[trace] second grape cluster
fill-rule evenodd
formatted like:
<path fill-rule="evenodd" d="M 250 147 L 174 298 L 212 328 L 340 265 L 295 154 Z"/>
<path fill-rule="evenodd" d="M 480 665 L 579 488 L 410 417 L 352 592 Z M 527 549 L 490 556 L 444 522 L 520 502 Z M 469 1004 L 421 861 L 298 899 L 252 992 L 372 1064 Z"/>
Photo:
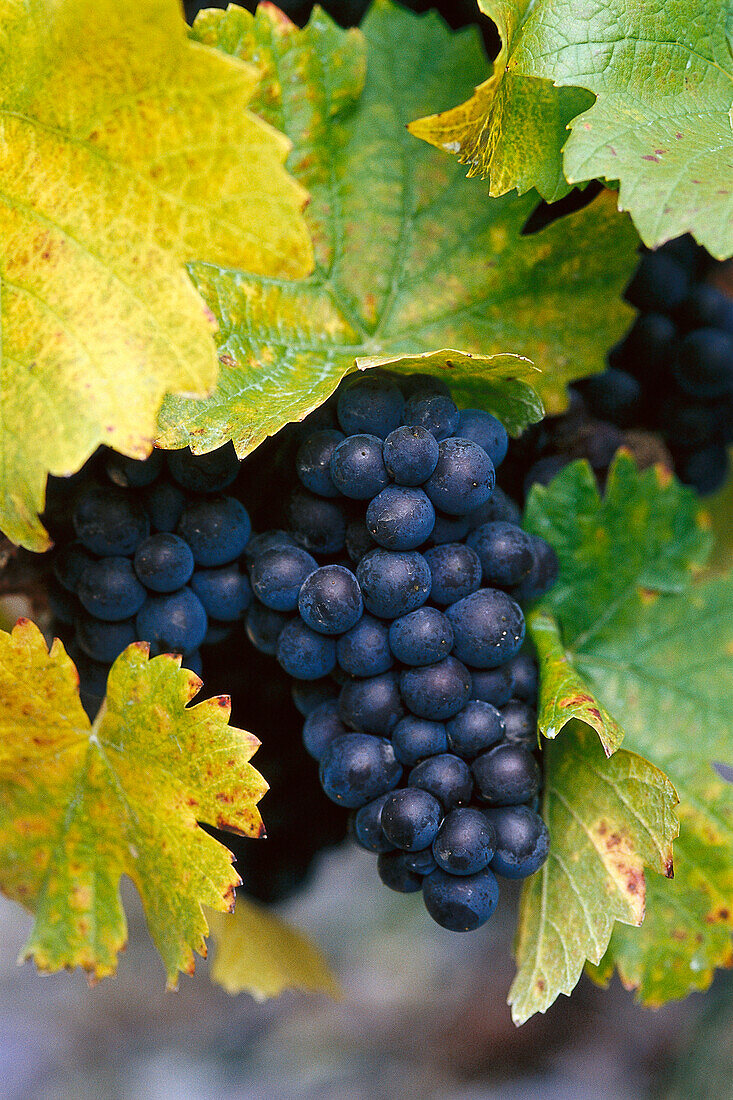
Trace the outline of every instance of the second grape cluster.
<path fill-rule="evenodd" d="M 245 619 L 250 642 L 273 656 L 295 681 L 293 697 L 304 718 L 305 749 L 319 762 L 321 786 L 331 800 L 353 811 L 352 834 L 359 845 L 378 855 L 378 872 L 385 885 L 402 892 L 422 891 L 427 910 L 438 923 L 456 932 L 476 929 L 492 915 L 499 897 L 496 874 L 519 879 L 536 871 L 547 857 L 550 837 L 536 809 L 542 774 L 535 754 L 537 671 L 532 657 L 521 651 L 526 627 L 520 602 L 539 597 L 557 578 L 557 560 L 548 543 L 522 530 L 515 505 L 496 486 L 496 469 L 507 455 L 508 435 L 498 419 L 480 410 L 458 410 L 445 383 L 428 376 L 397 377 L 374 371 L 343 383 L 336 396 L 299 428 L 301 441 L 295 461 L 299 483 L 287 504 L 287 529 L 255 535 L 246 550 L 254 599 Z"/>

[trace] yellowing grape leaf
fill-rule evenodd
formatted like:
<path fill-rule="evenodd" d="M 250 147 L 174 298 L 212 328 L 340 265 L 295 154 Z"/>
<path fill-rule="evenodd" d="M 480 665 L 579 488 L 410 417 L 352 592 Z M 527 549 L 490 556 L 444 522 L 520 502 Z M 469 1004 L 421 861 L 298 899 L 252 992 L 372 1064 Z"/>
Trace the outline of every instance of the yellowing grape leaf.
<path fill-rule="evenodd" d="M 212 979 L 230 994 L 249 993 L 256 1001 L 263 1001 L 291 989 L 326 993 L 333 997 L 341 996 L 337 980 L 319 949 L 304 935 L 277 917 L 269 909 L 239 895 L 233 914 L 209 913 L 208 918 L 215 947 L 210 973 Z"/>
<path fill-rule="evenodd" d="M 128 874 L 140 893 L 152 937 L 163 959 L 170 988 L 176 986 L 178 971 L 193 972 L 195 951 L 204 955 L 207 924 L 201 907 L 230 910 L 239 881 L 229 852 L 199 827 L 198 820 L 256 838 L 263 831 L 257 803 L 268 787 L 248 762 L 260 743 L 252 735 L 229 726 L 229 698 L 220 696 L 187 707 L 202 685 L 199 679 L 168 654 L 149 660 L 146 643 L 134 643 L 118 658 L 110 671 L 105 702 L 92 726 L 80 705 L 76 669 L 58 640 L 49 651 L 36 625 L 22 619 L 11 634 L 0 633 L 0 889 L 34 914 L 34 925 L 21 955 L 47 971 L 80 966 L 95 980 L 113 973 L 126 939 L 126 922 L 119 895 L 120 875 Z"/>
<path fill-rule="evenodd" d="M 183 265 L 192 258 L 234 264 L 263 275 L 303 276 L 312 268 L 312 250 L 301 212 L 306 193 L 284 171 L 289 142 L 247 110 L 259 75 L 254 67 L 188 40 L 178 0 L 142 0 L 126 7 L 113 0 L 0 1 L 0 361 L 3 413 L 0 425 L 0 528 L 14 541 L 37 551 L 49 546 L 40 520 L 47 472 L 68 476 L 103 442 L 133 457 L 144 457 L 151 448 L 159 408 L 166 391 L 203 395 L 211 390 L 218 376 L 212 322 Z"/>
<path fill-rule="evenodd" d="M 412 138 L 404 128 L 416 111 L 437 105 L 446 87 L 469 88 L 484 66 L 476 30 L 454 34 L 434 15 L 420 17 L 378 0 L 357 33 L 341 31 L 318 9 L 302 32 L 265 4 L 253 16 L 239 9 L 203 13 L 193 30 L 206 44 L 216 45 L 262 67 L 260 108 L 294 143 L 288 167 L 313 195 L 306 214 L 316 245 L 316 271 L 307 281 L 258 278 L 214 264 L 191 264 L 192 277 L 220 324 L 221 376 L 215 393 L 202 402 L 167 399 L 161 417 L 161 445 L 207 452 L 231 438 L 241 456 L 287 422 L 300 419 L 330 396 L 346 372 L 374 365 L 441 372 L 460 398 L 493 410 L 514 432 L 540 414 L 528 382 L 553 412 L 566 402 L 565 382 L 601 368 L 603 351 L 624 328 L 629 314 L 619 295 L 634 266 L 636 242 L 630 223 L 618 215 L 609 195 L 559 225 L 525 237 L 520 231 L 538 200 L 537 194 L 488 201 L 457 164 Z M 544 373 L 532 376 L 526 362 L 503 354 L 508 351 L 531 359 Z"/>

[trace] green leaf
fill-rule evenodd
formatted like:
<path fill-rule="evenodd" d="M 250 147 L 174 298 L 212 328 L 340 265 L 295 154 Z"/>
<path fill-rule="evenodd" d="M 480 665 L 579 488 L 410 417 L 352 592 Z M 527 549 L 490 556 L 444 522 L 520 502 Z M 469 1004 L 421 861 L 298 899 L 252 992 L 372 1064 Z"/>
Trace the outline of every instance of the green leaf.
<path fill-rule="evenodd" d="M 579 979 L 586 959 L 598 962 L 605 952 L 615 920 L 638 925 L 644 917 L 646 890 L 645 865 L 665 875 L 672 875 L 672 841 L 679 831 L 674 811 L 675 790 L 660 770 L 646 760 L 623 749 L 606 759 L 594 733 L 575 721 L 557 741 L 548 742 L 544 751 L 545 781 L 542 812 L 551 836 L 550 856 L 541 870 L 527 880 L 521 899 L 516 946 L 519 968 L 510 992 L 513 1018 L 519 1025 L 536 1012 L 544 1012 L 561 993 L 569 995 Z"/>
<path fill-rule="evenodd" d="M 3 414 L 0 431 L 0 528 L 15 542 L 39 551 L 50 544 L 37 515 L 43 508 L 46 476 L 73 474 L 101 442 L 139 459 L 151 451 L 160 405 L 167 391 L 203 396 L 215 386 L 218 370 L 211 320 L 183 266 L 191 257 L 238 265 L 264 275 L 302 276 L 312 269 L 312 249 L 300 210 L 307 195 L 283 170 L 289 143 L 247 109 L 259 75 L 254 67 L 189 41 L 177 0 L 141 0 L 125 11 L 113 0 L 60 0 L 56 2 L 0 0 L 0 312 L 0 362 Z"/>
<path fill-rule="evenodd" d="M 378 1 L 363 23 L 364 36 L 338 30 L 318 9 L 303 32 L 263 5 L 254 17 L 239 9 L 209 13 L 193 33 L 262 67 L 261 109 L 294 143 L 288 167 L 313 195 L 306 215 L 316 243 L 316 272 L 306 281 L 263 279 L 213 264 L 192 264 L 193 279 L 219 322 L 222 369 L 218 389 L 206 402 L 167 401 L 162 412 L 160 444 L 206 452 L 231 438 L 242 455 L 283 424 L 303 417 L 331 395 L 346 372 L 380 363 L 399 369 L 428 369 L 447 374 L 460 395 L 507 418 L 513 431 L 539 416 L 539 406 L 527 383 L 536 386 L 550 412 L 564 407 L 566 381 L 602 368 L 602 352 L 622 331 L 630 315 L 619 294 L 634 267 L 636 240 L 630 223 L 617 215 L 610 195 L 538 234 L 521 236 L 522 227 L 537 201 L 537 194 L 489 201 L 456 165 L 407 134 L 404 124 L 419 110 L 438 105 L 446 87 L 464 88 L 482 72 L 483 60 L 475 31 L 452 34 L 435 15 L 420 17 Z M 532 375 L 528 364 L 505 353 L 518 351 L 545 373 Z M 369 58 L 363 91 L 363 56 Z"/>
<path fill-rule="evenodd" d="M 229 852 L 197 825 L 198 820 L 248 836 L 260 836 L 263 826 L 256 805 L 267 786 L 248 762 L 260 743 L 252 735 L 229 726 L 229 698 L 220 696 L 187 707 L 202 686 L 198 676 L 180 667 L 180 659 L 166 654 L 149 661 L 146 643 L 134 643 L 116 660 L 109 674 L 106 699 L 93 726 L 80 706 L 77 671 L 58 640 L 49 651 L 37 626 L 22 619 L 11 634 L 0 635 L 0 889 L 34 914 L 34 925 L 21 955 L 46 971 L 82 966 L 93 980 L 115 973 L 118 953 L 126 942 L 126 923 L 119 894 L 119 878 L 126 873 L 140 893 L 152 937 L 162 957 L 170 987 L 175 987 L 178 971 L 193 972 L 195 951 L 204 955 L 207 925 L 201 905 L 220 910 L 232 908 L 238 878 Z"/>
<path fill-rule="evenodd" d="M 664 4 L 628 3 L 624 0 L 541 0 L 533 5 L 508 66 L 509 72 L 551 80 L 558 86 L 580 86 L 596 94 L 596 104 L 573 120 L 564 155 L 564 172 L 570 183 L 596 177 L 620 181 L 619 206 L 630 211 L 644 243 L 652 247 L 688 231 L 720 260 L 733 254 L 733 54 L 731 50 L 733 0 L 665 0 Z"/>
<path fill-rule="evenodd" d="M 533 4 L 528 0 L 480 0 L 479 7 L 496 25 L 501 38 L 501 49 L 494 62 L 491 76 L 477 87 L 472 97 L 460 106 L 410 123 L 409 132 L 445 151 L 455 153 L 460 163 L 469 165 L 468 177 L 479 175 L 489 180 L 489 193 L 496 197 L 516 189 L 520 195 L 534 187 L 547 201 L 554 202 L 571 190 L 562 167 L 562 148 L 567 139 L 567 128 L 572 119 L 591 105 L 594 97 L 580 88 L 555 88 L 551 80 L 532 79 L 507 67 Z"/>
<path fill-rule="evenodd" d="M 210 978 L 231 995 L 247 993 L 259 1002 L 277 996 L 286 990 L 295 989 L 341 997 L 341 991 L 338 982 L 321 952 L 307 937 L 277 917 L 269 909 L 239 895 L 233 914 L 207 913 L 215 948 Z"/>

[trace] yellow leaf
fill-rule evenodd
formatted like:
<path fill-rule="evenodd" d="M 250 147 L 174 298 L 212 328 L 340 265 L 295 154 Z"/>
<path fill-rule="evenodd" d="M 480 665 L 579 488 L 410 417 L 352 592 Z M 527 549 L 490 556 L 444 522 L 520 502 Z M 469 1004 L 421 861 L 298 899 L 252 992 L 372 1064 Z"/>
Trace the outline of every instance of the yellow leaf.
<path fill-rule="evenodd" d="M 258 1002 L 273 997 L 289 989 L 299 989 L 311 992 L 322 992 L 338 998 L 341 994 L 338 983 L 322 954 L 309 939 L 275 916 L 268 909 L 240 896 L 233 914 L 210 913 L 209 921 L 216 948 L 211 970 L 211 978 L 229 994 L 248 993 Z"/>
<path fill-rule="evenodd" d="M 142 0 L 126 7 L 111 0 L 0 1 L 0 374 L 3 408 L 0 436 L 0 528 L 14 541 L 37 551 L 49 546 L 39 519 L 47 472 L 62 476 L 74 472 L 101 442 L 133 457 L 144 457 L 152 447 L 158 410 L 166 391 L 202 397 L 214 387 L 218 372 L 211 317 L 191 284 L 184 265 L 193 258 L 234 265 L 262 275 L 302 277 L 312 268 L 312 248 L 301 210 L 307 194 L 283 169 L 290 142 L 247 110 L 259 76 L 254 67 L 188 39 L 177 0 Z"/>
<path fill-rule="evenodd" d="M 238 878 L 229 852 L 197 825 L 201 821 L 249 836 L 261 836 L 262 824 L 256 805 L 268 786 L 248 762 L 260 743 L 252 735 L 229 726 L 230 700 L 222 696 L 187 706 L 202 686 L 198 676 L 180 667 L 180 658 L 165 654 L 149 661 L 147 644 L 135 642 L 115 662 L 109 676 L 106 700 L 92 726 L 80 705 L 76 669 L 58 640 L 49 651 L 37 626 L 21 619 L 11 634 L 0 632 L 0 890 L 32 912 L 36 920 L 22 955 L 48 971 L 82 966 L 93 980 L 113 973 L 128 933 L 118 890 L 121 874 L 128 875 L 140 893 L 152 937 L 162 957 L 170 988 L 176 985 L 178 971 L 194 972 L 194 950 L 203 955 L 208 927 L 201 905 L 220 910 L 232 908 Z"/>

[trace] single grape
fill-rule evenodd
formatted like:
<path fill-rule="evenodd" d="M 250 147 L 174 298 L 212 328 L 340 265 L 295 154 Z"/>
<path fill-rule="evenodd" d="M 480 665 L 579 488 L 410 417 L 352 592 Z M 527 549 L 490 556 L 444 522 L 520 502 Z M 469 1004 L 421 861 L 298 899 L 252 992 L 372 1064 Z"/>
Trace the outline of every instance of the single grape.
<path fill-rule="evenodd" d="M 710 284 L 698 283 L 692 287 L 688 296 L 679 308 L 676 314 L 682 328 L 688 331 L 701 328 L 711 328 L 733 333 L 733 300 L 721 290 Z"/>
<path fill-rule="evenodd" d="M 392 792 L 385 801 L 381 814 L 381 823 L 384 834 L 391 843 L 402 850 L 417 851 L 430 847 L 437 834 L 443 815 L 441 804 L 435 796 L 421 788 L 407 787 Z"/>
<path fill-rule="evenodd" d="M 518 653 L 509 663 L 514 679 L 514 695 L 517 699 L 532 703 L 537 699 L 539 683 L 539 672 L 536 660 L 528 653 Z"/>
<path fill-rule="evenodd" d="M 682 389 L 694 397 L 707 398 L 720 398 L 733 388 L 733 334 L 710 328 L 700 328 L 686 335 L 679 345 L 677 358 L 672 362 L 672 374 Z"/>
<path fill-rule="evenodd" d="M 425 390 L 418 390 L 407 399 L 404 410 L 404 420 L 407 425 L 422 427 L 432 434 L 436 440 L 440 441 L 454 434 L 458 424 L 459 416 L 458 410 L 450 397 Z"/>
<path fill-rule="evenodd" d="M 453 644 L 453 630 L 447 618 L 436 608 L 424 606 L 393 621 L 389 629 L 389 644 L 392 652 L 399 661 L 410 666 L 422 666 L 434 664 L 450 654 Z"/>
<path fill-rule="evenodd" d="M 502 423 L 495 417 L 488 413 L 474 409 L 465 409 L 460 412 L 458 425 L 456 431 L 458 437 L 470 440 L 480 446 L 488 455 L 495 467 L 499 466 L 506 456 L 508 448 L 508 435 Z"/>
<path fill-rule="evenodd" d="M 399 691 L 397 675 L 391 671 L 362 680 L 350 680 L 343 685 L 339 698 L 339 712 L 344 723 L 356 730 L 387 736 L 405 713 Z"/>
<path fill-rule="evenodd" d="M 108 454 L 106 462 L 106 470 L 108 478 L 116 485 L 123 488 L 143 488 L 153 483 L 161 473 L 164 463 L 164 455 L 162 451 L 154 449 L 146 460 L 133 459 L 114 452 Z"/>
<path fill-rule="evenodd" d="M 366 554 L 359 563 L 356 574 L 361 588 L 365 606 L 373 614 L 382 618 L 395 618 L 417 608 L 426 602 L 430 593 L 431 578 L 429 568 L 424 557 L 417 551 L 390 551 L 380 548 Z"/>
<path fill-rule="evenodd" d="M 169 471 L 174 480 L 185 489 L 197 493 L 206 493 L 219 492 L 228 486 L 236 479 L 239 469 L 239 462 L 233 444 L 230 442 L 215 450 L 202 455 L 193 455 L 189 448 L 169 452 L 167 456 Z"/>
<path fill-rule="evenodd" d="M 484 813 L 472 807 L 462 807 L 449 812 L 443 821 L 432 846 L 433 855 L 438 866 L 449 874 L 462 876 L 474 874 L 488 866 L 494 855 L 496 843 L 496 834 L 493 826 Z"/>
<path fill-rule="evenodd" d="M 454 629 L 454 655 L 475 669 L 498 667 L 517 653 L 524 639 L 525 631 L 525 621 L 520 607 L 512 598 L 500 590 L 483 588 L 452 605 L 446 609 L 446 614 Z"/>
<path fill-rule="evenodd" d="M 332 672 L 336 662 L 334 640 L 310 629 L 300 618 L 290 620 L 283 628 L 277 640 L 276 656 L 282 668 L 291 676 L 297 679 L 310 680 L 320 679 Z"/>
<path fill-rule="evenodd" d="M 396 757 L 402 764 L 411 766 L 428 757 L 446 753 L 448 749 L 447 735 L 445 724 L 420 718 L 413 715 L 405 715 L 392 730 L 391 738 Z"/>
<path fill-rule="evenodd" d="M 398 387 L 388 378 L 370 372 L 341 387 L 337 401 L 337 415 L 340 426 L 347 435 L 358 433 L 366 433 L 380 436 L 382 439 L 401 423 L 405 404 L 404 399 Z"/>
<path fill-rule="evenodd" d="M 503 743 L 480 756 L 473 762 L 472 771 L 480 797 L 485 801 L 495 806 L 514 805 L 531 800 L 539 791 L 541 784 L 541 776 L 538 764 L 529 750 L 519 745 Z"/>
<path fill-rule="evenodd" d="M 424 556 L 429 566 L 432 578 L 431 593 L 431 601 L 441 606 L 447 606 L 479 589 L 481 582 L 482 572 L 480 559 L 474 549 L 461 543 L 449 543 L 432 547 L 424 551 Z"/>
<path fill-rule="evenodd" d="M 307 717 L 304 723 L 302 732 L 303 744 L 310 756 L 319 761 L 330 743 L 337 737 L 345 735 L 349 732 L 339 717 L 338 701 L 333 699 L 324 702 L 315 707 Z"/>
<path fill-rule="evenodd" d="M 160 479 L 144 490 L 143 498 L 152 529 L 158 532 L 174 532 L 182 515 L 186 502 L 185 494 L 178 486 L 164 479 Z"/>
<path fill-rule="evenodd" d="M 722 445 L 714 445 L 694 452 L 693 454 L 684 457 L 680 463 L 680 478 L 687 484 L 691 485 L 703 496 L 714 492 L 723 485 L 726 479 L 729 465 L 729 461 L 726 447 Z"/>
<path fill-rule="evenodd" d="M 363 520 L 359 519 L 349 523 L 346 529 L 345 542 L 347 553 L 351 561 L 356 565 L 371 550 L 375 549 L 377 545 L 369 533 Z"/>
<path fill-rule="evenodd" d="M 141 504 L 135 495 L 118 488 L 103 488 L 91 487 L 80 495 L 73 513 L 73 523 L 77 537 L 86 549 L 100 556 L 126 556 L 132 554 L 140 543 L 149 534 L 149 520 Z"/>
<path fill-rule="evenodd" d="M 352 676 L 364 678 L 376 676 L 387 671 L 392 667 L 393 659 L 389 645 L 387 624 L 366 613 L 350 630 L 338 638 L 336 645 L 337 660 L 340 668 Z"/>
<path fill-rule="evenodd" d="M 125 648 L 137 640 L 138 636 L 135 629 L 134 619 L 121 622 L 105 622 L 86 614 L 78 616 L 75 625 L 75 637 L 78 644 L 86 655 L 96 661 L 107 665 L 112 663 Z"/>
<path fill-rule="evenodd" d="M 349 630 L 357 624 L 363 613 L 363 600 L 357 579 L 350 570 L 339 565 L 328 565 L 318 568 L 305 579 L 301 587 L 298 599 L 298 608 L 305 623 L 317 632 L 328 635 L 341 634 Z"/>
<path fill-rule="evenodd" d="M 688 293 L 690 279 L 685 267 L 663 251 L 649 252 L 643 257 L 625 293 L 627 300 L 643 312 L 651 312 L 670 313 L 680 305 Z"/>
<path fill-rule="evenodd" d="M 278 640 L 285 626 L 291 619 L 290 615 L 270 609 L 258 601 L 253 601 L 246 614 L 245 621 L 245 628 L 247 636 L 252 645 L 260 652 L 272 656 L 276 656 Z"/>
<path fill-rule="evenodd" d="M 468 764 L 459 757 L 449 753 L 445 753 L 429 757 L 413 767 L 408 776 L 408 785 L 428 791 L 438 799 L 447 811 L 456 806 L 470 802 L 473 786 L 473 778 Z"/>
<path fill-rule="evenodd" d="M 202 603 L 191 589 L 183 588 L 171 594 L 149 596 L 136 618 L 136 626 L 139 637 L 151 642 L 151 652 L 171 651 L 186 654 L 199 648 L 207 632 L 208 620 Z"/>
<path fill-rule="evenodd" d="M 537 714 L 533 707 L 526 702 L 518 699 L 510 699 L 506 704 L 502 706 L 501 711 L 505 726 L 505 737 L 508 741 L 531 748 L 537 745 Z"/>
<path fill-rule="evenodd" d="M 291 688 L 291 693 L 294 705 L 301 715 L 306 717 L 319 705 L 331 699 L 337 699 L 337 689 L 332 679 L 328 677 L 317 681 L 296 681 Z"/>
<path fill-rule="evenodd" d="M 415 550 L 431 535 L 435 522 L 435 511 L 429 499 L 421 489 L 391 485 L 384 489 L 369 503 L 366 513 L 366 526 L 373 539 L 384 548 L 395 550 Z"/>
<path fill-rule="evenodd" d="M 633 423 L 638 414 L 642 393 L 641 387 L 637 379 L 627 372 L 617 368 L 609 367 L 606 371 L 583 380 L 575 385 L 583 397 L 590 413 L 602 420 L 607 420 L 621 427 L 628 427 Z"/>
<path fill-rule="evenodd" d="M 536 600 L 550 589 L 558 578 L 559 564 L 557 556 L 553 548 L 543 539 L 535 535 L 530 535 L 534 560 L 528 575 L 512 591 L 513 598 L 525 602 Z"/>
<path fill-rule="evenodd" d="M 514 676 L 510 661 L 497 668 L 483 670 L 471 669 L 472 681 L 471 697 L 492 704 L 497 707 L 501 707 L 512 698 L 514 691 Z"/>
<path fill-rule="evenodd" d="M 474 874 L 459 877 L 438 868 L 423 880 L 423 896 L 426 909 L 436 923 L 452 931 L 472 931 L 487 922 L 498 905 L 499 892 L 495 876 L 488 867 Z"/>
<path fill-rule="evenodd" d="M 356 434 L 343 439 L 334 449 L 330 462 L 330 477 L 338 492 L 351 499 L 368 500 L 372 498 L 389 484 L 389 476 L 383 458 L 383 440 L 376 434 Z"/>
<path fill-rule="evenodd" d="M 73 626 L 80 611 L 79 601 L 73 593 L 59 583 L 53 576 L 49 581 L 46 588 L 46 597 L 48 601 L 49 608 L 55 619 L 54 630 L 57 623 Z"/>
<path fill-rule="evenodd" d="M 376 853 L 392 851 L 395 847 L 387 838 L 382 830 L 381 819 L 382 809 L 386 801 L 390 796 L 390 792 L 386 792 L 374 800 L 359 808 L 354 815 L 353 822 L 353 834 L 356 841 L 363 849 Z"/>
<path fill-rule="evenodd" d="M 242 619 L 250 604 L 252 597 L 252 590 L 247 576 L 240 571 L 235 562 L 217 569 L 197 570 L 191 578 L 190 586 L 202 602 L 208 616 L 221 622 L 234 622 Z"/>
<path fill-rule="evenodd" d="M 339 490 L 332 481 L 330 469 L 331 459 L 337 447 L 345 438 L 342 432 L 331 429 L 325 429 L 310 435 L 301 445 L 296 456 L 296 471 L 301 482 L 308 491 L 324 497 L 338 497 Z"/>
<path fill-rule="evenodd" d="M 401 893 L 412 893 L 419 892 L 422 887 L 423 879 L 422 875 L 413 869 L 413 864 L 408 858 L 413 854 L 401 851 L 390 851 L 379 853 L 377 861 L 377 867 L 379 878 L 388 888 Z"/>
<path fill-rule="evenodd" d="M 142 583 L 149 589 L 155 592 L 172 592 L 187 584 L 193 574 L 194 566 L 193 554 L 187 542 L 179 536 L 168 532 L 160 532 L 146 538 L 136 549 L 134 557 L 135 572 Z"/>
<path fill-rule="evenodd" d="M 395 757 L 391 744 L 386 739 L 363 733 L 351 733 L 337 738 L 328 745 L 320 762 L 319 777 L 324 791 L 331 800 L 349 808 L 357 809 L 394 788 L 400 780 L 402 769 Z"/>
<path fill-rule="evenodd" d="M 460 543 L 466 536 L 471 528 L 467 516 L 447 516 L 436 510 L 435 524 L 430 536 L 429 542 L 435 546 L 439 546 L 447 544 Z"/>
<path fill-rule="evenodd" d="M 384 463 L 389 477 L 398 485 L 416 487 L 426 481 L 434 471 L 439 455 L 438 443 L 434 435 L 424 427 L 409 424 L 400 426 L 388 435 L 384 442 L 383 451 Z"/>
<path fill-rule="evenodd" d="M 452 655 L 437 663 L 421 668 L 407 668 L 400 674 L 400 690 L 404 701 L 411 711 L 419 717 L 440 721 L 447 719 L 458 713 L 468 700 L 471 688 L 471 675 L 462 663 Z"/>
<path fill-rule="evenodd" d="M 492 461 L 483 449 L 471 441 L 452 437 L 443 440 L 439 446 L 439 459 L 433 474 L 425 483 L 424 490 L 436 508 L 449 515 L 464 516 L 487 501 L 491 495 L 495 482 L 495 473 Z"/>
<path fill-rule="evenodd" d="M 466 760 L 471 760 L 500 741 L 506 732 L 503 716 L 496 707 L 489 703 L 477 700 L 469 700 L 461 711 L 446 723 L 447 738 L 450 751 Z"/>
<path fill-rule="evenodd" d="M 528 574 L 534 562 L 531 537 L 519 527 L 502 521 L 495 521 L 483 525 L 475 530 L 468 536 L 467 543 L 477 554 L 481 563 L 483 581 L 485 586 L 509 587 L 519 584 Z"/>
<path fill-rule="evenodd" d="M 131 618 L 139 611 L 146 599 L 145 589 L 136 576 L 129 557 L 106 557 L 87 565 L 80 577 L 77 587 L 77 594 L 84 609 L 97 618 L 105 621 L 116 622 Z"/>
<path fill-rule="evenodd" d="M 494 828 L 496 836 L 495 853 L 491 862 L 491 868 L 497 874 L 509 879 L 521 879 L 535 873 L 547 859 L 550 839 L 547 827 L 537 812 L 524 805 L 490 808 L 484 811 Z"/>
<path fill-rule="evenodd" d="M 293 611 L 297 609 L 299 596 L 304 580 L 318 569 L 318 562 L 303 547 L 286 545 L 265 550 L 257 556 L 251 566 L 250 577 L 252 588 L 255 595 L 265 606 L 278 611 Z"/>
<path fill-rule="evenodd" d="M 483 504 L 470 511 L 464 518 L 471 531 L 487 522 L 502 521 L 517 525 L 521 525 L 521 511 L 514 501 L 496 484 L 490 498 Z"/>
<path fill-rule="evenodd" d="M 54 555 L 53 564 L 53 573 L 60 584 L 70 592 L 75 593 L 80 578 L 87 566 L 95 562 L 96 558 L 80 542 L 75 541 L 62 548 Z"/>
<path fill-rule="evenodd" d="M 267 550 L 289 546 L 297 546 L 296 542 L 288 532 L 281 530 L 268 530 L 252 536 L 245 547 L 243 558 L 250 567 L 258 557 Z"/>
<path fill-rule="evenodd" d="M 240 556 L 245 549 L 251 533 L 251 523 L 248 513 L 239 500 L 229 496 L 210 496 L 187 504 L 177 526 L 177 533 L 190 545 L 197 566 L 214 567 L 227 564 Z"/>
<path fill-rule="evenodd" d="M 289 524 L 293 538 L 309 552 L 328 555 L 341 553 L 345 545 L 346 519 L 340 503 L 310 494 L 304 490 L 295 490 L 290 497 L 287 511 Z"/>

